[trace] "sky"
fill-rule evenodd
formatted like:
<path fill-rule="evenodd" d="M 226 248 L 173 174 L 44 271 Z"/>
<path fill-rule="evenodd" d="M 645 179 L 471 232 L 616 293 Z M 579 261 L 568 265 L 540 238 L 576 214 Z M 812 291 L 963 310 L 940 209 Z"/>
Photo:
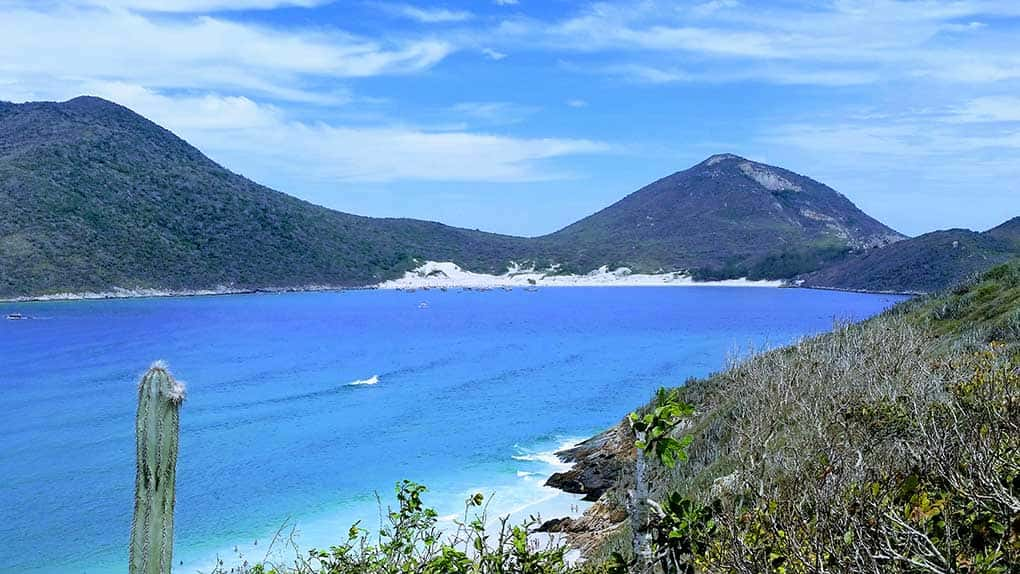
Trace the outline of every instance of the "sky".
<path fill-rule="evenodd" d="M 1020 213 L 1020 3 L 1016 0 L 727 0 L 579 2 L 560 0 L 0 0 L 0 101 L 64 100 L 87 93 L 123 104 L 173 131 L 225 166 L 265 185 L 322 205 L 364 215 L 429 219 L 464 227 L 529 236 L 552 232 L 659 178 L 725 152 L 784 167 L 832 186 L 874 217 L 910 236 L 950 226 L 984 230 Z"/>

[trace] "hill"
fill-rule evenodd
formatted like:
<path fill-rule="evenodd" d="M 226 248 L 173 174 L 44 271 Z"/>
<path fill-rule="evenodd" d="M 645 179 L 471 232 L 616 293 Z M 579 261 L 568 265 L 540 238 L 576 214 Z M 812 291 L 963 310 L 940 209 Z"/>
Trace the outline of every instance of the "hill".
<path fill-rule="evenodd" d="M 819 271 L 804 275 L 802 285 L 808 287 L 833 288 L 869 291 L 923 293 L 939 291 L 978 274 L 1020 255 L 1020 217 L 983 233 L 962 229 L 955 229 L 933 232 L 873 250 L 854 255 Z"/>
<path fill-rule="evenodd" d="M 460 229 L 425 221 L 360 217 L 327 209 L 261 186 L 225 169 L 170 132 L 123 107 L 98 98 L 82 97 L 63 103 L 0 104 L 0 296 L 108 290 L 115 287 L 171 289 L 297 287 L 312 285 L 358 286 L 393 277 L 414 266 L 413 258 L 454 260 L 478 270 L 502 271 L 521 239 Z"/>
<path fill-rule="evenodd" d="M 693 167 L 661 179 L 633 193 L 605 209 L 537 241 L 569 270 L 586 271 L 601 265 L 624 266 L 643 272 L 687 270 L 704 279 L 737 277 L 766 278 L 789 278 L 801 272 L 817 269 L 850 253 L 896 242 L 904 237 L 862 212 L 853 203 L 830 187 L 787 170 L 751 161 L 731 154 L 715 155 Z"/>
<path fill-rule="evenodd" d="M 470 271 L 500 274 L 514 261 L 564 273 L 586 273 L 602 266 L 627 267 L 639 272 L 682 271 L 704 280 L 738 277 L 785 279 L 845 258 L 849 254 L 897 241 L 903 237 L 863 213 L 841 194 L 807 177 L 731 155 L 719 155 L 651 184 L 607 208 L 553 234 L 531 239 L 461 229 L 427 221 L 362 217 L 317 206 L 260 185 L 227 170 L 172 133 L 122 106 L 95 97 L 80 97 L 66 102 L 0 103 L 0 297 L 144 289 L 166 290 L 243 289 L 368 286 L 395 277 L 427 260 L 451 261 Z"/>
<path fill-rule="evenodd" d="M 989 236 L 998 238 L 1011 244 L 1018 250 L 1020 250 L 1020 217 L 1016 217 L 984 233 Z"/>
<path fill-rule="evenodd" d="M 631 560 L 636 476 L 645 475 L 651 505 L 643 531 L 663 572 L 1015 572 L 1020 562 L 1020 296 L 1020 261 L 999 266 L 940 295 L 914 298 L 865 323 L 837 325 L 832 332 L 741 360 L 725 371 L 660 393 L 637 413 L 665 417 L 658 408 L 685 403 L 691 409 L 667 435 L 683 447 L 683 457 L 672 469 L 648 453 L 637 457 L 633 428 L 627 420 L 562 455 L 577 463 L 569 472 L 554 476 L 550 483 L 597 500 L 581 519 L 550 522 L 547 526 L 566 533 L 595 563 L 615 553 L 614 562 Z"/>

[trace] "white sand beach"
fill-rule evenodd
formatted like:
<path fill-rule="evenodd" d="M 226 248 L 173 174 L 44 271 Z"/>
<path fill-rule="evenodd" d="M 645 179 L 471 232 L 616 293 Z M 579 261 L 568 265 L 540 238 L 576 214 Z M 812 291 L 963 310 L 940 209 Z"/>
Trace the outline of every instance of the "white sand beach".
<path fill-rule="evenodd" d="M 384 282 L 376 286 L 380 289 L 393 289 L 460 288 L 481 289 L 525 287 L 648 287 L 673 286 L 680 287 L 703 286 L 748 287 L 781 287 L 785 283 L 781 281 L 755 281 L 743 279 L 703 282 L 694 280 L 688 275 L 680 273 L 637 274 L 624 267 L 610 270 L 605 266 L 584 275 L 569 275 L 557 274 L 555 269 L 539 270 L 514 266 L 503 275 L 494 275 L 471 272 L 463 269 L 454 263 L 429 261 L 409 272 L 401 278 Z"/>

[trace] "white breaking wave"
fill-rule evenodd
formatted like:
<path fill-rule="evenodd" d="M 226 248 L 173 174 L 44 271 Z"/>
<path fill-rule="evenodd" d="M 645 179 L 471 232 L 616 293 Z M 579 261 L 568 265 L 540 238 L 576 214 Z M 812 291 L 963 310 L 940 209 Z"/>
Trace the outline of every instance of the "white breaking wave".
<path fill-rule="evenodd" d="M 356 380 L 348 384 L 347 386 L 351 386 L 374 385 L 380 381 L 378 375 L 374 375 L 368 379 Z"/>

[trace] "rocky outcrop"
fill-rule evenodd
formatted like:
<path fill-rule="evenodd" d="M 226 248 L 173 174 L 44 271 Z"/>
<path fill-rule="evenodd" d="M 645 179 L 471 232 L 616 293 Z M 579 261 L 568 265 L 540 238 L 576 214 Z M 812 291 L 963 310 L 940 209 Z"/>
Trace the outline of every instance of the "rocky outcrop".
<path fill-rule="evenodd" d="M 597 552 L 605 540 L 627 521 L 627 511 L 619 501 L 621 492 L 630 476 L 627 471 L 635 464 L 634 438 L 626 422 L 621 423 L 573 447 L 556 453 L 563 460 L 574 464 L 568 471 L 553 474 L 545 484 L 571 493 L 584 495 L 583 500 L 595 502 L 578 518 L 555 518 L 547 521 L 540 527 L 539 531 L 564 534 L 570 545 L 587 557 Z"/>
<path fill-rule="evenodd" d="M 574 463 L 570 469 L 564 472 L 554 474 L 547 480 L 546 485 L 574 494 L 582 494 L 585 501 L 596 501 L 608 490 L 616 484 L 625 465 L 632 465 L 634 460 L 633 437 L 625 425 L 619 424 L 571 448 L 556 453 L 565 462 Z"/>

